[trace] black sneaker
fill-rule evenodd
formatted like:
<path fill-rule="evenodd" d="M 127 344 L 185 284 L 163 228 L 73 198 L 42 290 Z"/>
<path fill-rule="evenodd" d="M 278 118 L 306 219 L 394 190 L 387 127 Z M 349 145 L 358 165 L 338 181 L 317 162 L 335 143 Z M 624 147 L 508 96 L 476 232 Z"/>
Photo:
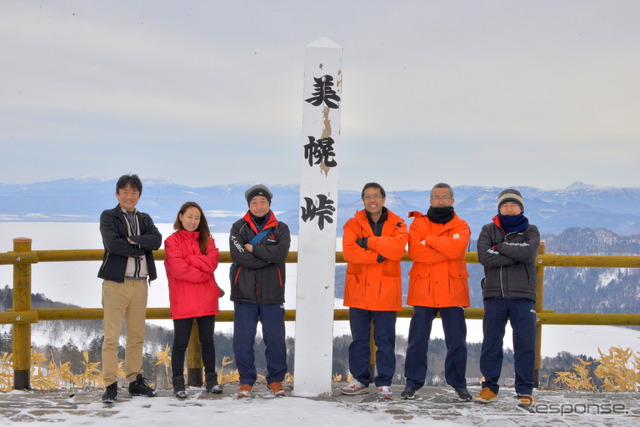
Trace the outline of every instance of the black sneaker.
<path fill-rule="evenodd" d="M 403 399 L 408 400 L 412 400 L 416 399 L 416 390 L 408 386 L 406 386 L 404 390 L 401 393 L 400 397 Z"/>
<path fill-rule="evenodd" d="M 468 391 L 466 387 L 454 387 L 454 389 L 458 397 L 461 401 L 468 402 L 470 402 L 474 399 Z"/>
<path fill-rule="evenodd" d="M 140 396 L 140 395 L 144 396 L 151 397 L 155 396 L 157 392 L 148 385 L 145 378 L 140 374 L 138 374 L 135 381 L 129 382 L 129 394 L 133 396 Z"/>
<path fill-rule="evenodd" d="M 117 382 L 115 382 L 106 387 L 105 391 L 102 397 L 102 402 L 108 404 L 114 404 L 117 399 L 117 395 L 118 387 Z"/>

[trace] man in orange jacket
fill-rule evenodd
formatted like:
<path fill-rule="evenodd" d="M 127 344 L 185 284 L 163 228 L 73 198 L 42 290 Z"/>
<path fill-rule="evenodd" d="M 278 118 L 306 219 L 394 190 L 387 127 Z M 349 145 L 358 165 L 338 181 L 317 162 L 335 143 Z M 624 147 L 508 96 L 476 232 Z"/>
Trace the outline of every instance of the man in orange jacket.
<path fill-rule="evenodd" d="M 366 393 L 370 380 L 369 368 L 370 352 L 369 342 L 371 321 L 374 325 L 374 338 L 377 349 L 376 355 L 377 371 L 375 381 L 380 397 L 389 399 L 392 395 L 390 387 L 395 370 L 395 326 L 397 313 L 402 307 L 402 290 L 400 260 L 405 255 L 408 236 L 406 224 L 401 218 L 384 207 L 386 196 L 384 189 L 378 183 L 367 183 L 361 193 L 364 209 L 358 212 L 344 225 L 343 242 L 343 255 L 348 264 L 344 294 L 344 305 L 350 307 L 349 312 L 352 341 L 349 348 L 349 367 L 353 380 L 349 385 L 341 389 L 342 394 L 351 395 Z"/>
<path fill-rule="evenodd" d="M 415 399 L 417 390 L 423 386 L 426 381 L 428 344 L 433 320 L 439 311 L 441 315 L 447 350 L 445 362 L 445 379 L 455 390 L 460 400 L 471 401 L 472 397 L 467 390 L 465 374 L 467 358 L 464 308 L 470 305 L 465 255 L 469 243 L 470 233 L 468 224 L 454 213 L 453 189 L 447 184 L 439 183 L 432 188 L 430 198 L 430 207 L 426 215 L 416 212 L 410 212 L 409 216 L 415 218 L 410 228 L 409 254 L 414 262 L 410 274 L 409 290 L 407 304 L 414 307 L 414 313 L 411 319 L 405 365 L 406 388 L 401 394 L 402 399 Z"/>

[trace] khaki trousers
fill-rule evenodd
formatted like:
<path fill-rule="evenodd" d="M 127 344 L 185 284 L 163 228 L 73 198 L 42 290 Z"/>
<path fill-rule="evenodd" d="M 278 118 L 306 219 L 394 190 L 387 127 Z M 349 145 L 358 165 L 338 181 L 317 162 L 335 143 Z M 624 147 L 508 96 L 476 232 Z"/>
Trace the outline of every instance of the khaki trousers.
<path fill-rule="evenodd" d="M 104 340 L 102 348 L 102 369 L 104 386 L 108 386 L 118 380 L 118 348 L 123 320 L 126 326 L 125 367 L 125 375 L 127 380 L 134 381 L 137 375 L 142 373 L 142 360 L 148 290 L 146 279 L 138 280 L 125 279 L 125 283 L 120 283 L 104 280 L 102 291 L 102 304 L 104 311 L 103 323 L 104 327 Z"/>

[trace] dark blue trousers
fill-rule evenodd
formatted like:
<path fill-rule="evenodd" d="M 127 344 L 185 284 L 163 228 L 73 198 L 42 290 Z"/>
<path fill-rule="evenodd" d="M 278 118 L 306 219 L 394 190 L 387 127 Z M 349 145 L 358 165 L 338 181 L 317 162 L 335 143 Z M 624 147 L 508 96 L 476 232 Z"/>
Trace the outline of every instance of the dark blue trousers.
<path fill-rule="evenodd" d="M 499 387 L 498 383 L 501 373 L 503 361 L 503 341 L 507 319 L 510 323 L 513 330 L 515 381 L 515 390 L 517 394 L 532 395 L 535 371 L 536 314 L 534 301 L 525 299 L 486 298 L 484 302 L 483 335 L 484 333 L 480 361 L 480 370 L 485 379 L 481 387 L 489 387 L 494 393 L 498 393 Z"/>
<path fill-rule="evenodd" d="M 349 368 L 352 376 L 366 386 L 370 384 L 369 364 L 370 360 L 370 344 L 371 322 L 373 321 L 375 344 L 377 348 L 376 357 L 377 374 L 375 378 L 376 387 L 385 386 L 390 386 L 395 372 L 396 361 L 395 354 L 395 327 L 397 315 L 396 311 L 372 311 L 356 308 L 349 308 L 349 314 L 352 342 L 349 347 Z"/>
<path fill-rule="evenodd" d="M 427 356 L 429 341 L 433 320 L 439 311 L 442 320 L 447 350 L 445 361 L 445 378 L 447 383 L 454 387 L 466 387 L 466 368 L 467 360 L 466 337 L 467 331 L 463 307 L 446 307 L 438 308 L 415 306 L 410 325 L 406 358 L 405 363 L 405 374 L 407 386 L 417 390 L 424 386 L 427 372 Z"/>
<path fill-rule="evenodd" d="M 268 373 L 266 377 L 267 383 L 283 381 L 287 371 L 284 316 L 284 306 L 280 304 L 258 304 L 243 302 L 234 302 L 234 328 L 233 347 L 236 366 L 239 372 L 240 384 L 253 385 L 258 377 L 255 366 L 255 358 L 254 345 L 258 322 L 262 323 L 262 333 L 265 346 L 265 355 Z"/>
<path fill-rule="evenodd" d="M 173 319 L 174 329 L 174 338 L 171 355 L 172 371 L 173 376 L 178 376 L 183 375 L 184 369 L 185 354 L 188 346 L 192 329 L 194 318 L 197 323 L 199 338 L 201 345 L 201 350 L 205 373 L 215 373 L 215 363 L 216 359 L 214 341 L 214 337 L 215 315 L 192 318 L 178 319 Z"/>

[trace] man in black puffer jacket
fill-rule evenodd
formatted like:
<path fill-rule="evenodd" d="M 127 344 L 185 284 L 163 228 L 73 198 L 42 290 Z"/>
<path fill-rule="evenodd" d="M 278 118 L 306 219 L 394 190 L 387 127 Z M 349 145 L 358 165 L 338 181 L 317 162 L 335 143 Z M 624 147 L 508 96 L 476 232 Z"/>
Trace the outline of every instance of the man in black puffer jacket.
<path fill-rule="evenodd" d="M 281 383 L 287 371 L 284 316 L 285 276 L 285 262 L 288 256 L 291 238 L 289 228 L 285 223 L 277 221 L 274 213 L 270 209 L 272 194 L 265 185 L 257 185 L 248 189 L 244 194 L 250 208 L 243 218 L 234 223 L 230 232 L 229 243 L 231 256 L 234 262 L 230 270 L 231 288 L 231 299 L 234 303 L 234 334 L 233 345 L 236 365 L 240 375 L 240 385 L 236 397 L 249 397 L 257 376 L 255 365 L 254 344 L 258 320 L 262 325 L 262 329 L 268 373 L 266 377 L 269 389 L 277 396 L 284 396 L 284 390 Z"/>
<path fill-rule="evenodd" d="M 484 266 L 485 276 L 482 283 L 485 314 L 483 320 L 483 339 L 480 362 L 480 369 L 484 377 L 481 393 L 473 399 L 481 403 L 488 403 L 498 399 L 499 381 L 503 359 L 503 341 L 506 323 L 509 319 L 513 332 L 515 379 L 515 388 L 520 406 L 528 407 L 535 403 L 532 396 L 535 366 L 536 314 L 535 310 L 536 294 L 536 273 L 535 262 L 540 242 L 540 235 L 536 226 L 530 224 L 524 214 L 524 200 L 518 190 L 508 189 L 500 193 L 498 201 L 498 214 L 493 218 L 493 222 L 483 227 L 478 240 L 477 249 L 480 263 Z"/>

